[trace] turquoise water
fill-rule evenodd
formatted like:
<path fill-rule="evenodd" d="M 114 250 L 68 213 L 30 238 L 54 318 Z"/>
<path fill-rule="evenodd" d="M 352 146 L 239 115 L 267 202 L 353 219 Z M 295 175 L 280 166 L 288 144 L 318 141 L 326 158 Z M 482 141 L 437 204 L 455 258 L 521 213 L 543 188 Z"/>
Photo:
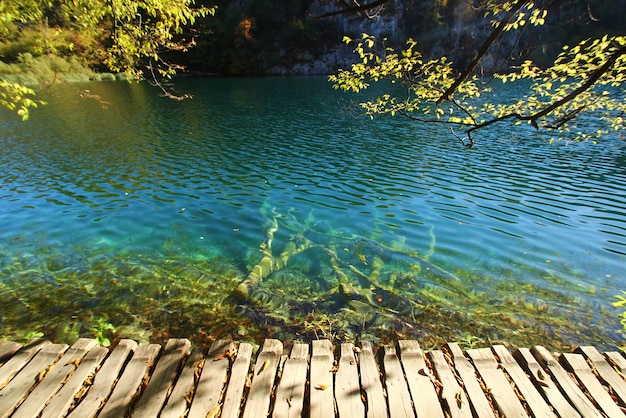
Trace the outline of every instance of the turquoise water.
<path fill-rule="evenodd" d="M 359 116 L 350 105 L 353 98 L 336 91 L 322 78 L 177 80 L 176 88 L 193 94 L 194 99 L 178 102 L 161 97 L 149 84 L 101 83 L 52 86 L 41 94 L 50 104 L 35 111 L 25 124 L 6 111 L 0 112 L 0 335 L 16 339 L 38 329 L 58 341 L 97 333 L 98 324 L 111 323 L 118 330 L 109 336 L 157 340 L 173 335 L 197 339 L 228 336 L 256 341 L 264 336 L 306 339 L 324 335 L 343 340 L 415 337 L 432 346 L 450 340 L 559 345 L 590 343 L 609 346 L 622 340 L 613 296 L 626 287 L 623 269 L 626 259 L 626 145 L 621 138 L 608 138 L 600 144 L 550 143 L 532 132 L 501 127 L 481 133 L 477 147 L 465 150 L 448 130 L 434 126 L 420 126 L 403 119 L 370 119 Z M 244 281 L 247 295 L 234 290 Z"/>

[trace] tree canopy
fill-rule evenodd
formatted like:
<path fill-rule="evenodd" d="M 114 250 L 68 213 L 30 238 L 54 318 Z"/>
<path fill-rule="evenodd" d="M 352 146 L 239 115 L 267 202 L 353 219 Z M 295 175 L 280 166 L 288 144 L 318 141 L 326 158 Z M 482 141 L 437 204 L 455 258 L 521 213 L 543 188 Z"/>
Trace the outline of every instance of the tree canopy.
<path fill-rule="evenodd" d="M 489 0 L 483 3 L 485 15 L 493 27 L 491 34 L 483 43 L 473 59 L 465 68 L 458 70 L 446 54 L 426 60 L 418 48 L 418 43 L 412 39 L 407 40 L 404 48 L 399 50 L 385 46 L 385 39 L 379 40 L 365 33 L 360 39 L 343 38 L 346 43 L 352 45 L 360 60 L 347 70 L 341 70 L 330 78 L 336 88 L 348 91 L 361 92 L 377 82 L 387 80 L 402 85 L 402 89 L 392 89 L 372 100 L 364 101 L 359 104 L 368 115 L 396 114 L 427 123 L 438 123 L 450 126 L 453 132 L 466 147 L 474 146 L 474 132 L 497 123 L 512 121 L 516 124 L 529 123 L 533 128 L 554 132 L 561 138 L 584 140 L 600 137 L 612 131 L 625 129 L 626 103 L 622 84 L 626 76 L 626 36 L 604 36 L 593 39 L 585 39 L 575 45 L 563 45 L 562 50 L 550 65 L 542 68 L 529 59 L 516 66 L 506 66 L 503 71 L 487 76 L 475 71 L 491 47 L 508 32 L 520 31 L 528 26 L 544 25 L 547 12 L 533 1 L 518 0 L 498 2 Z M 513 101 L 501 102 L 492 88 L 494 79 L 504 83 L 526 79 L 530 84 L 527 89 L 520 89 L 520 93 Z M 582 115 L 590 115 L 601 122 L 590 130 Z M 461 135 L 455 134 L 454 127 L 464 131 Z"/>
<path fill-rule="evenodd" d="M 91 38 L 99 38 L 106 47 L 100 51 L 99 58 L 106 67 L 115 72 L 128 72 L 138 77 L 145 68 L 154 78 L 171 76 L 179 67 L 163 58 L 168 51 L 184 51 L 194 43 L 193 38 L 187 39 L 182 35 L 183 29 L 193 25 L 197 18 L 215 14 L 215 7 L 194 7 L 194 0 L 63 0 L 53 2 L 46 0 L 3 0 L 0 4 L 0 36 L 6 36 L 12 32 L 18 32 L 33 24 L 44 22 L 46 30 L 50 21 L 63 26 L 72 28 L 72 37 L 66 41 L 64 47 L 70 50 L 78 47 L 78 34 L 88 33 Z M 28 116 L 28 110 L 39 103 L 31 98 L 35 91 L 23 85 L 0 80 L 0 103 L 19 114 L 25 120 Z M 43 47 L 50 49 L 49 44 Z"/>

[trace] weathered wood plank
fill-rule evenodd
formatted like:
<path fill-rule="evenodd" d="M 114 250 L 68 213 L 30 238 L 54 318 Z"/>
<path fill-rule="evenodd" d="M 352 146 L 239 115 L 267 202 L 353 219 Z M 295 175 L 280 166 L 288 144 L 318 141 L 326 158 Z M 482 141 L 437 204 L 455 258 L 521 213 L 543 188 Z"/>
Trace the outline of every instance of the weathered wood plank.
<path fill-rule="evenodd" d="M 513 356 L 521 366 L 532 379 L 538 389 L 544 394 L 544 398 L 548 400 L 552 407 L 560 417 L 576 418 L 581 416 L 576 410 L 561 393 L 558 386 L 551 378 L 549 373 L 543 370 L 529 349 L 525 348 L 519 348 L 513 354 Z"/>
<path fill-rule="evenodd" d="M 226 385 L 228 378 L 228 371 L 230 364 L 230 357 L 234 354 L 235 346 L 233 342 L 228 340 L 217 340 L 212 345 L 206 357 L 204 365 L 190 409 L 188 416 L 190 418 L 206 417 L 209 412 L 219 407 L 221 395 Z"/>
<path fill-rule="evenodd" d="M 552 409 L 537 390 L 533 383 L 511 354 L 507 348 L 502 345 L 495 345 L 491 348 L 497 356 L 500 364 L 504 370 L 510 377 L 528 405 L 531 415 L 535 417 L 556 417 Z"/>
<path fill-rule="evenodd" d="M 273 418 L 282 418 L 287 417 L 292 418 L 301 417 L 304 409 L 304 401 L 308 370 L 309 344 L 294 344 L 291 351 L 289 358 L 285 361 L 281 378 L 276 391 L 276 398 L 273 413 Z"/>
<path fill-rule="evenodd" d="M 231 373 L 222 408 L 221 418 L 238 418 L 240 414 L 244 390 L 247 385 L 248 377 L 253 349 L 252 345 L 248 343 L 241 343 L 238 348 L 236 357 L 231 368 Z"/>
<path fill-rule="evenodd" d="M 439 350 L 433 350 L 428 353 L 429 358 L 438 380 L 441 384 L 441 391 L 440 396 L 446 412 L 449 413 L 451 418 L 472 418 L 472 413 L 470 403 L 465 392 L 459 383 L 450 365 L 446 359 L 443 351 Z"/>
<path fill-rule="evenodd" d="M 128 339 L 122 339 L 112 351 L 107 358 L 104 364 L 94 378 L 94 382 L 88 390 L 87 394 L 83 397 L 78 406 L 73 409 L 68 416 L 72 418 L 94 418 L 111 392 L 128 358 L 131 354 L 138 346 L 136 342 Z"/>
<path fill-rule="evenodd" d="M 431 370 L 426 364 L 423 353 L 417 341 L 411 340 L 399 340 L 400 357 L 401 361 L 409 388 L 416 414 L 418 418 L 440 417 L 444 417 L 443 411 L 433 382 L 434 377 Z"/>
<path fill-rule="evenodd" d="M 166 405 L 160 414 L 160 418 L 179 418 L 185 415 L 195 391 L 195 381 L 196 373 L 199 375 L 201 371 L 201 365 L 205 360 L 204 349 L 199 347 L 195 347 L 187 358 L 180 375 L 172 392 L 167 401 Z"/>
<path fill-rule="evenodd" d="M 64 416 L 86 418 L 95 417 L 101 407 L 101 417 L 137 416 L 190 417 L 194 405 L 210 400 L 196 416 L 251 417 L 272 415 L 278 418 L 304 416 L 377 417 L 396 416 L 443 417 L 495 416 L 488 397 L 492 397 L 495 407 L 505 416 L 557 416 L 578 417 L 623 416 L 626 403 L 626 381 L 621 372 L 626 369 L 626 360 L 621 353 L 601 353 L 593 347 L 580 347 L 576 353 L 560 355 L 562 365 L 543 347 L 516 350 L 512 356 L 506 347 L 499 345 L 483 349 L 466 350 L 471 363 L 457 344 L 447 344 L 448 356 L 439 349 L 424 355 L 416 341 L 399 341 L 397 349 L 390 345 L 382 348 L 380 362 L 385 374 L 382 378 L 371 344 L 363 342 L 360 350 L 349 344 L 341 344 L 338 361 L 334 364 L 333 345 L 328 341 L 314 341 L 309 365 L 309 344 L 295 344 L 289 357 L 282 356 L 282 342 L 267 339 L 254 366 L 254 372 L 250 373 L 252 346 L 243 342 L 235 353 L 233 342 L 216 342 L 204 357 L 202 348 L 196 348 L 182 365 L 191 345 L 188 340 L 170 340 L 150 377 L 150 372 L 162 346 L 142 344 L 126 365 L 130 352 L 138 346 L 134 341 L 124 340 L 111 352 L 89 339 L 80 339 L 71 347 L 38 341 L 21 348 L 19 344 L 0 344 L 0 355 L 5 361 L 0 372 L 0 417 L 51 417 Z M 204 396 L 199 396 L 194 381 L 204 377 Z M 147 385 L 132 410 L 128 409 L 141 392 L 142 384 Z"/>
<path fill-rule="evenodd" d="M 570 377 L 566 370 L 561 366 L 547 349 L 541 346 L 536 346 L 531 349 L 531 352 L 538 361 L 550 374 L 559 387 L 561 391 L 582 417 L 589 418 L 597 418 L 602 414 L 597 410 L 593 404 L 585 395 L 574 380 Z"/>
<path fill-rule="evenodd" d="M 384 380 L 388 399 L 389 415 L 391 418 L 400 417 L 415 417 L 414 413 L 409 389 L 403 373 L 402 366 L 396 352 L 396 348 L 390 344 L 383 347 L 384 352 L 383 359 Z"/>
<path fill-rule="evenodd" d="M 624 416 L 622 411 L 609 395 L 607 391 L 596 377 L 586 360 L 581 354 L 569 353 L 561 354 L 561 359 L 573 372 L 579 381 L 602 411 L 606 413 L 610 417 L 617 417 Z"/>
<path fill-rule="evenodd" d="M 605 358 L 595 347 L 587 346 L 577 348 L 576 352 L 581 354 L 592 362 L 593 366 L 603 381 L 610 386 L 612 391 L 619 401 L 622 406 L 626 406 L 626 383 Z"/>
<path fill-rule="evenodd" d="M 9 360 L 18 350 L 22 348 L 22 345 L 16 342 L 8 341 L 0 341 L 0 369 L 3 364 Z"/>
<path fill-rule="evenodd" d="M 143 383 L 148 377 L 161 349 L 161 345 L 155 344 L 140 344 L 135 351 L 133 356 L 126 366 L 111 394 L 98 416 L 100 418 L 117 418 L 126 416 L 129 406 L 136 397 L 141 389 Z"/>
<path fill-rule="evenodd" d="M 148 384 L 138 401 L 134 406 L 132 414 L 133 417 L 144 417 L 149 418 L 156 417 L 162 409 L 173 386 L 183 361 L 189 353 L 191 342 L 187 339 L 169 339 L 166 344 L 161 356 L 154 370 L 151 374 Z"/>
<path fill-rule="evenodd" d="M 82 360 L 89 350 L 97 346 L 97 342 L 93 339 L 80 338 L 76 341 L 64 354 L 58 362 L 54 365 L 33 390 L 28 397 L 15 411 L 12 416 L 18 418 L 31 418 L 39 415 L 45 406 L 49 399 L 59 391 L 70 374 L 75 371 Z"/>
<path fill-rule="evenodd" d="M 334 392 L 333 375 L 332 371 L 334 363 L 333 346 L 329 340 L 317 340 L 312 342 L 312 350 L 310 370 L 310 395 L 309 416 L 312 418 L 320 418 L 331 417 L 335 415 Z"/>
<path fill-rule="evenodd" d="M 15 375 L 45 346 L 51 344 L 50 342 L 39 339 L 35 339 L 25 346 L 4 363 L 0 369 L 0 389 L 4 388 Z"/>
<path fill-rule="evenodd" d="M 97 346 L 89 350 L 80 363 L 67 382 L 64 383 L 62 387 L 45 407 L 40 418 L 54 418 L 66 416 L 74 402 L 75 397 L 84 387 L 86 381 L 95 374 L 97 369 L 107 355 L 109 351 L 106 347 Z"/>
<path fill-rule="evenodd" d="M 375 357 L 371 343 L 367 341 L 361 341 L 361 349 L 358 355 L 358 359 L 361 381 L 361 387 L 366 397 L 366 409 L 368 418 L 388 417 L 388 410 L 381 380 L 381 375 Z"/>
<path fill-rule="evenodd" d="M 497 409 L 507 418 L 520 417 L 528 417 L 523 406 L 511 386 L 511 384 L 499 367 L 497 362 L 489 348 L 481 348 L 479 349 L 471 349 L 466 351 L 468 355 L 472 360 L 475 367 L 485 383 Z"/>
<path fill-rule="evenodd" d="M 244 410 L 243 418 L 255 418 L 267 416 L 270 412 L 271 400 L 271 395 L 278 367 L 283 351 L 283 345 L 279 340 L 271 339 L 266 339 L 256 361 L 250 389 Z"/>
<path fill-rule="evenodd" d="M 0 418 L 8 417 L 28 395 L 32 388 L 36 386 L 45 375 L 50 367 L 52 367 L 68 348 L 67 344 L 50 344 L 43 347 L 32 359 L 0 392 Z"/>
<path fill-rule="evenodd" d="M 354 345 L 350 343 L 344 343 L 340 345 L 340 353 L 338 367 L 335 376 L 335 396 L 339 417 L 354 417 L 363 418 L 365 415 L 365 407 L 361 397 L 361 393 L 357 360 L 355 356 Z"/>
<path fill-rule="evenodd" d="M 617 368 L 622 379 L 626 380 L 626 359 L 621 352 L 605 352 L 605 356 L 612 365 Z"/>
<path fill-rule="evenodd" d="M 451 357 L 454 364 L 454 367 L 461 379 L 466 392 L 475 415 L 479 417 L 495 417 L 495 413 L 489 401 L 481 387 L 481 385 L 476 375 L 476 370 L 465 356 L 463 352 L 457 343 L 449 343 L 445 346 Z"/>

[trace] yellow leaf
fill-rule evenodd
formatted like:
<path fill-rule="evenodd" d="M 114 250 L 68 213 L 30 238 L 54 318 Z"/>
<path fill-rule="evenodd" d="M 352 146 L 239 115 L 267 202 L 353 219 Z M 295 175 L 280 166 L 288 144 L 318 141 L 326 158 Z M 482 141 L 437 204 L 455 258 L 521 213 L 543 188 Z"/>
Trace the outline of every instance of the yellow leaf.
<path fill-rule="evenodd" d="M 220 413 L 221 408 L 221 404 L 218 404 L 210 410 L 209 411 L 206 417 L 209 418 L 216 418 Z"/>
<path fill-rule="evenodd" d="M 260 373 L 264 371 L 269 367 L 270 363 L 270 360 L 269 358 L 265 360 L 258 372 L 257 375 L 262 374 Z"/>

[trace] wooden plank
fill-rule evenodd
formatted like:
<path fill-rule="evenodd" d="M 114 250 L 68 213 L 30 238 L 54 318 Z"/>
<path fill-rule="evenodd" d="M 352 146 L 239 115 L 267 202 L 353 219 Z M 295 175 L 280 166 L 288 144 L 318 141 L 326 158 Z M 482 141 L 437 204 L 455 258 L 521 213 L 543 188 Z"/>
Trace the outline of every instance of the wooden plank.
<path fill-rule="evenodd" d="M 18 350 L 22 348 L 22 345 L 18 343 L 10 341 L 0 341 L 0 369 L 3 364 L 7 362 Z"/>
<path fill-rule="evenodd" d="M 367 341 L 362 341 L 360 351 L 358 355 L 358 359 L 361 381 L 361 386 L 366 398 L 366 402 L 367 418 L 373 418 L 384 417 L 388 416 L 388 410 L 381 380 L 381 375 L 375 357 L 371 343 Z"/>
<path fill-rule="evenodd" d="M 187 339 L 169 339 L 166 344 L 162 354 L 149 380 L 146 388 L 133 409 L 132 416 L 152 418 L 157 416 L 163 407 L 178 375 L 183 361 L 189 353 L 191 342 Z"/>
<path fill-rule="evenodd" d="M 46 405 L 50 398 L 56 394 L 61 388 L 68 377 L 75 371 L 82 360 L 89 350 L 97 346 L 97 342 L 93 339 L 80 338 L 76 341 L 64 354 L 60 360 L 54 365 L 33 390 L 25 401 L 17 408 L 11 417 L 22 418 L 29 418 L 38 416 Z"/>
<path fill-rule="evenodd" d="M 281 378 L 276 391 L 276 398 L 272 416 L 275 418 L 282 418 L 287 417 L 292 418 L 301 417 L 304 409 L 304 400 L 308 371 L 309 344 L 294 344 L 289 357 L 285 362 Z"/>
<path fill-rule="evenodd" d="M 547 349 L 541 346 L 536 346 L 531 349 L 531 352 L 538 361 L 550 374 L 559 387 L 561 391 L 582 417 L 589 418 L 596 418 L 602 415 L 600 413 L 593 404 L 585 395 L 574 380 L 570 377 L 565 369 L 561 366 Z"/>
<path fill-rule="evenodd" d="M 221 418 L 238 418 L 240 414 L 244 390 L 247 387 L 248 377 L 253 349 L 252 345 L 248 343 L 241 343 L 238 348 L 236 357 L 231 368 L 231 373 L 222 408 L 221 414 Z"/>
<path fill-rule="evenodd" d="M 86 381 L 95 374 L 96 370 L 110 351 L 104 347 L 98 346 L 89 350 L 69 379 L 55 395 L 44 409 L 40 418 L 53 418 L 66 416 L 73 404 L 76 396 L 83 388 Z"/>
<path fill-rule="evenodd" d="M 196 374 L 200 375 L 201 367 L 205 360 L 204 349 L 198 347 L 193 349 L 190 355 L 186 360 L 185 364 L 164 409 L 160 412 L 160 418 L 179 418 L 185 415 L 189 407 L 195 391 L 195 382 Z"/>
<path fill-rule="evenodd" d="M 461 379 L 470 402 L 471 407 L 474 412 L 475 416 L 482 417 L 495 417 L 495 413 L 481 386 L 476 374 L 476 370 L 465 356 L 458 344 L 454 343 L 449 343 L 445 346 L 451 357 L 454 364 L 454 367 Z"/>
<path fill-rule="evenodd" d="M 68 416 L 72 418 L 94 418 L 111 392 L 120 374 L 122 369 L 130 355 L 134 352 L 137 347 L 137 342 L 127 339 L 122 339 L 112 351 L 107 358 L 104 364 L 94 378 L 94 383 L 88 388 L 88 392 L 80 401 L 77 407 L 72 410 Z"/>
<path fill-rule="evenodd" d="M 537 390 L 533 383 L 521 367 L 516 361 L 507 348 L 502 345 L 495 345 L 491 348 L 497 356 L 502 369 L 507 373 L 517 388 L 527 404 L 531 415 L 535 417 L 556 417 L 552 409 Z"/>
<path fill-rule="evenodd" d="M 217 340 L 212 344 L 206 357 L 189 412 L 188 417 L 192 418 L 201 417 L 206 417 L 209 412 L 220 407 L 220 399 L 228 378 L 228 371 L 230 364 L 230 357 L 234 353 L 235 347 L 233 342 L 228 340 Z"/>
<path fill-rule="evenodd" d="M 401 340 L 398 342 L 400 351 L 401 361 L 409 388 L 416 414 L 418 418 L 440 417 L 444 417 L 443 411 L 433 382 L 435 378 L 430 369 L 425 362 L 424 355 L 417 341 L 411 340 Z"/>
<path fill-rule="evenodd" d="M 576 352 L 581 354 L 590 361 L 600 377 L 604 382 L 610 386 L 612 392 L 617 398 L 619 402 L 622 406 L 626 406 L 626 383 L 600 352 L 595 347 L 587 346 L 577 348 Z"/>
<path fill-rule="evenodd" d="M 266 339 L 256 361 L 250 389 L 245 406 L 243 418 L 255 418 L 267 416 L 270 411 L 270 407 L 271 395 L 278 367 L 283 351 L 283 347 L 282 342 L 274 339 Z"/>
<path fill-rule="evenodd" d="M 524 408 L 513 389 L 509 381 L 499 367 L 497 362 L 489 348 L 481 348 L 479 349 L 471 349 L 466 351 L 468 355 L 472 360 L 474 365 L 488 389 L 496 407 L 502 414 L 508 418 L 517 417 L 526 417 L 528 416 Z"/>
<path fill-rule="evenodd" d="M 312 352 L 310 370 L 310 395 L 309 416 L 312 418 L 318 418 L 331 417 L 335 415 L 333 373 L 334 359 L 332 343 L 328 340 L 316 340 L 312 342 Z"/>
<path fill-rule="evenodd" d="M 622 379 L 626 379 L 626 359 L 621 352 L 605 352 L 605 356 L 614 367 L 616 367 L 619 372 Z"/>
<path fill-rule="evenodd" d="M 50 342 L 39 339 L 35 339 L 25 346 L 4 363 L 0 369 L 0 389 L 4 388 L 15 375 L 45 346 L 51 344 Z"/>
<path fill-rule="evenodd" d="M 48 371 L 57 361 L 68 348 L 67 344 L 50 344 L 42 348 L 34 357 L 0 392 L 0 418 L 8 417 L 28 395 L 33 387 L 38 384 Z"/>
<path fill-rule="evenodd" d="M 155 344 L 140 344 L 135 351 L 134 354 L 126 366 L 123 372 L 111 394 L 98 416 L 100 418 L 117 418 L 126 416 L 129 407 L 140 391 L 144 383 L 147 379 L 161 349 L 161 345 Z"/>
<path fill-rule="evenodd" d="M 586 360 L 581 354 L 569 353 L 565 353 L 561 355 L 561 359 L 573 372 L 579 381 L 602 411 L 606 413 L 610 417 L 617 417 L 624 416 L 622 411 L 609 395 L 607 391 L 596 377 Z"/>
<path fill-rule="evenodd" d="M 531 378 L 535 385 L 543 394 L 544 398 L 548 401 L 559 417 L 576 418 L 581 416 L 562 394 L 555 382 L 551 379 L 550 374 L 546 371 L 544 371 L 532 354 L 529 348 L 520 348 L 513 353 L 513 356 Z"/>
<path fill-rule="evenodd" d="M 403 373 L 402 366 L 398 357 L 394 346 L 390 345 L 384 345 L 383 359 L 384 379 L 388 400 L 389 415 L 391 418 L 400 417 L 415 417 L 408 386 Z"/>
<path fill-rule="evenodd" d="M 335 396 L 339 417 L 354 417 L 363 418 L 365 415 L 365 406 L 361 397 L 358 366 L 353 344 L 349 343 L 343 343 L 340 347 L 340 353 L 338 367 L 335 376 Z"/>
<path fill-rule="evenodd" d="M 472 413 L 470 403 L 465 392 L 458 382 L 453 370 L 446 359 L 443 351 L 439 350 L 433 350 L 427 353 L 438 380 L 441 384 L 441 391 L 440 396 L 445 409 L 451 418 L 472 418 Z"/>

